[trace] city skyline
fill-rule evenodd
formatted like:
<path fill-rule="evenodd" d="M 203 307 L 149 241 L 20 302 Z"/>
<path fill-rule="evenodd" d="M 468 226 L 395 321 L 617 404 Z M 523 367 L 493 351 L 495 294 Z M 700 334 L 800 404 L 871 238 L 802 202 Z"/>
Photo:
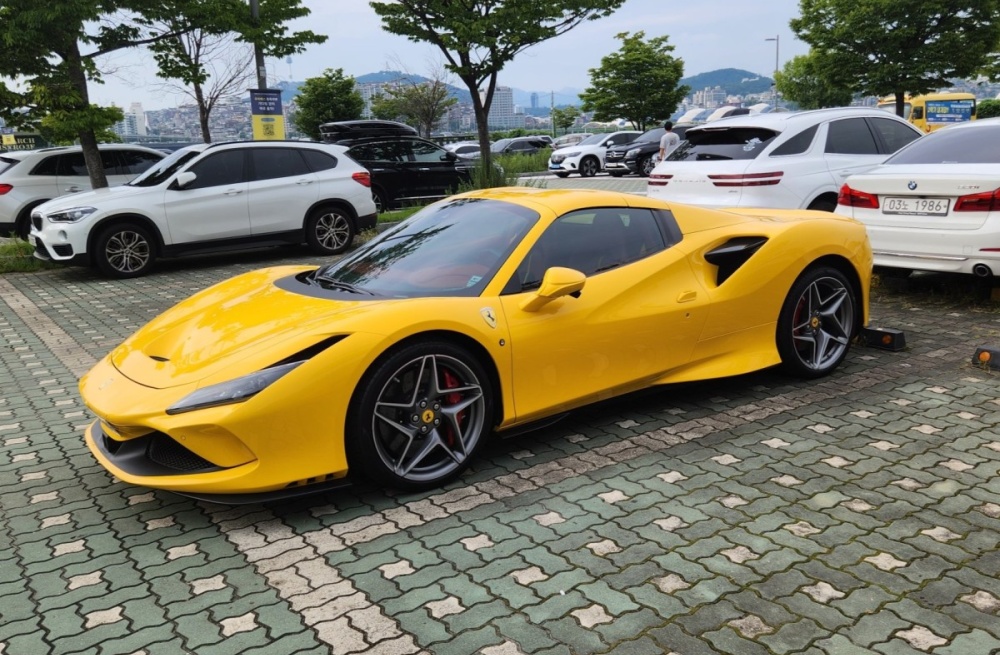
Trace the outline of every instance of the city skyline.
<path fill-rule="evenodd" d="M 787 24 L 798 12 L 798 0 L 773 0 L 765 5 L 737 0 L 707 0 L 695 8 L 666 0 L 629 0 L 611 17 L 582 24 L 566 34 L 528 49 L 501 71 L 498 83 L 531 92 L 545 93 L 570 88 L 584 89 L 589 83 L 588 69 L 599 66 L 601 58 L 619 49 L 616 33 L 645 31 L 647 38 L 668 34 L 675 56 L 685 60 L 685 76 L 723 68 L 743 68 L 770 77 L 777 58 L 780 64 L 809 50 L 807 45 L 795 39 Z M 329 36 L 327 43 L 310 46 L 306 52 L 286 60 L 267 59 L 269 81 L 299 81 L 320 75 L 325 68 L 343 68 L 346 75 L 357 76 L 383 69 L 399 69 L 425 76 L 442 66 L 443 57 L 434 46 L 414 43 L 383 31 L 379 20 L 366 0 L 302 0 L 312 12 L 308 18 L 291 23 L 291 29 L 309 29 Z M 138 56 L 133 50 L 100 59 L 100 66 L 111 73 L 105 75 L 105 84 L 90 84 L 91 102 L 124 107 L 140 101 L 147 110 L 177 106 L 186 96 L 164 90 L 164 81 L 156 78 L 151 56 L 142 49 Z"/>

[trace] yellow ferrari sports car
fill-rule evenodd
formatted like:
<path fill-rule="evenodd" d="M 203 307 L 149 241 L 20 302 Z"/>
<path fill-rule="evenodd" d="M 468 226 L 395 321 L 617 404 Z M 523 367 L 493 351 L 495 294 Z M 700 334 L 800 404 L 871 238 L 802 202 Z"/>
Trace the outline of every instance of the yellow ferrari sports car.
<path fill-rule="evenodd" d="M 519 430 L 588 403 L 656 385 L 736 375 L 779 365 L 794 375 L 810 378 L 830 374 L 843 360 L 857 331 L 867 323 L 872 257 L 864 226 L 849 218 L 815 211 L 746 209 L 717 211 L 605 191 L 504 188 L 460 194 L 430 205 L 338 261 L 324 266 L 282 266 L 243 274 L 198 293 L 154 319 L 106 356 L 79 382 L 83 399 L 98 418 L 85 433 L 88 447 L 105 468 L 126 482 L 224 502 L 271 499 L 326 489 L 359 477 L 401 489 L 427 489 L 459 476 L 490 435 Z"/>

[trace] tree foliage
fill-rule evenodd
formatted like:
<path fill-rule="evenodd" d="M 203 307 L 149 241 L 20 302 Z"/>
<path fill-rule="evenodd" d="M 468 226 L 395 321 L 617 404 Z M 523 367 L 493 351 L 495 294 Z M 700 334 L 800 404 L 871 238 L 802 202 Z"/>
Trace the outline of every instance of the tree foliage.
<path fill-rule="evenodd" d="M 352 120 L 360 118 L 364 105 L 364 100 L 355 88 L 355 81 L 353 77 L 344 75 L 342 68 L 325 70 L 321 76 L 306 79 L 300 88 L 300 92 L 296 100 L 297 109 L 292 120 L 299 130 L 314 139 L 320 139 L 319 125 L 323 123 L 335 121 Z"/>
<path fill-rule="evenodd" d="M 803 109 L 812 109 L 828 107 L 837 107 L 849 105 L 853 96 L 851 90 L 835 80 L 825 79 L 811 55 L 799 55 L 785 63 L 783 70 L 776 73 L 776 89 L 788 100 L 796 103 Z"/>
<path fill-rule="evenodd" d="M 598 121 L 610 121 L 621 118 L 628 120 L 635 129 L 646 131 L 648 124 L 668 118 L 678 107 L 690 88 L 678 85 L 683 73 L 683 60 L 673 57 L 674 46 L 668 45 L 668 36 L 655 37 L 647 40 L 642 30 L 633 34 L 621 33 L 615 36 L 623 43 L 619 51 L 603 57 L 598 68 L 590 69 L 591 85 L 581 95 L 584 111 L 594 111 L 594 119 Z"/>
<path fill-rule="evenodd" d="M 525 49 L 571 30 L 582 22 L 607 16 L 620 7 L 626 0 L 466 0 L 460 3 L 449 0 L 395 0 L 370 2 L 388 32 L 406 37 L 412 41 L 431 43 L 443 53 L 447 69 L 454 73 L 467 87 L 472 97 L 484 170 L 491 170 L 489 144 L 488 115 L 492 102 L 499 71 Z"/>
<path fill-rule="evenodd" d="M 800 16 L 790 21 L 791 28 L 799 38 L 810 45 L 818 74 L 822 77 L 857 93 L 881 96 L 895 93 L 897 114 L 902 115 L 904 95 L 926 93 L 949 85 L 949 78 L 970 76 L 987 63 L 989 55 L 1000 41 L 1000 0 L 800 0 Z"/>
<path fill-rule="evenodd" d="M 996 99 L 985 99 L 977 102 L 977 118 L 981 119 L 988 118 L 992 118 L 1000 116 L 1000 100 Z"/>
<path fill-rule="evenodd" d="M 447 85 L 441 80 L 436 79 L 427 81 L 404 84 L 386 88 L 384 93 L 372 100 L 372 112 L 378 118 L 399 120 L 415 127 L 425 136 L 429 136 L 437 124 L 457 102 Z"/>
<path fill-rule="evenodd" d="M 551 108 L 551 120 L 554 129 L 563 130 L 567 130 L 575 124 L 576 120 L 580 115 L 580 110 L 575 106 L 571 105 L 563 108 Z"/>

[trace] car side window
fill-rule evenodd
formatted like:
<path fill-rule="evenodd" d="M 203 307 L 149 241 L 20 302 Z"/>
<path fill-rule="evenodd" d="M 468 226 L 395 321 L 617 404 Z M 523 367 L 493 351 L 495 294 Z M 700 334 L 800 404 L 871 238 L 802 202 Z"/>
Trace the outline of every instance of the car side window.
<path fill-rule="evenodd" d="M 432 144 L 417 141 L 411 142 L 413 161 L 420 162 L 434 162 L 439 163 L 444 161 L 445 154 L 444 150 Z"/>
<path fill-rule="evenodd" d="M 215 153 L 195 163 L 187 170 L 196 174 L 198 178 L 185 188 L 194 189 L 235 184 L 245 181 L 244 170 L 244 150 L 238 149 Z"/>
<path fill-rule="evenodd" d="M 124 175 L 125 173 L 119 162 L 116 151 L 112 150 L 101 150 L 100 153 L 103 167 L 106 175 Z"/>
<path fill-rule="evenodd" d="M 70 153 L 59 156 L 58 170 L 58 174 L 64 176 L 88 176 L 88 172 L 82 152 Z"/>
<path fill-rule="evenodd" d="M 31 169 L 30 175 L 49 176 L 55 176 L 59 174 L 59 168 L 62 155 L 55 155 L 46 157 Z"/>
<path fill-rule="evenodd" d="M 890 154 L 895 152 L 920 136 L 918 132 L 895 120 L 874 117 L 869 119 L 874 127 L 875 131 L 879 134 L 886 147 L 886 152 Z"/>
<path fill-rule="evenodd" d="M 879 154 L 878 148 L 874 138 L 864 118 L 859 117 L 833 121 L 828 124 L 827 142 L 825 152 L 829 154 L 845 154 L 872 155 Z"/>
<path fill-rule="evenodd" d="M 807 152 L 811 145 L 818 129 L 818 125 L 814 125 L 806 129 L 791 137 L 772 152 L 770 156 L 784 156 L 800 154 Z"/>
<path fill-rule="evenodd" d="M 304 160 L 297 149 L 289 148 L 262 148 L 255 148 L 250 151 L 253 170 L 251 181 L 256 181 L 305 175 L 311 173 Z"/>
<path fill-rule="evenodd" d="M 651 209 L 610 207 L 571 212 L 553 222 L 535 244 L 515 274 L 517 283 L 504 290 L 515 293 L 538 287 L 546 270 L 554 266 L 570 268 L 591 276 L 641 259 L 665 249 L 667 243 Z"/>
<path fill-rule="evenodd" d="M 160 161 L 162 158 L 146 152 L 129 150 L 118 151 L 119 158 L 125 175 L 138 175 Z"/>
<path fill-rule="evenodd" d="M 304 149 L 300 151 L 308 166 L 312 172 L 319 172 L 335 168 L 339 161 L 332 155 L 310 149 Z"/>

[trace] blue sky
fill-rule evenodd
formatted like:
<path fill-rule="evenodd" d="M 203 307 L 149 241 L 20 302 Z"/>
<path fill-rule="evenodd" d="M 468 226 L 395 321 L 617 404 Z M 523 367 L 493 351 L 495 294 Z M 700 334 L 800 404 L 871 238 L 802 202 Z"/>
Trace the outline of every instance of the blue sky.
<path fill-rule="evenodd" d="M 589 82 L 588 69 L 599 66 L 601 58 L 619 48 L 616 33 L 644 31 L 648 37 L 668 35 L 676 56 L 684 59 L 686 76 L 721 68 L 740 68 L 770 76 L 775 64 L 775 42 L 764 39 L 779 36 L 778 54 L 781 65 L 792 57 L 809 51 L 807 45 L 795 39 L 787 24 L 799 13 L 798 0 L 627 0 L 621 9 L 608 18 L 586 23 L 559 37 L 526 50 L 500 73 L 499 83 L 529 91 L 558 91 L 568 88 L 585 88 Z M 320 74 L 326 68 L 343 68 L 345 73 L 356 76 L 385 69 L 400 70 L 427 76 L 444 62 L 436 48 L 384 32 L 367 0 L 302 0 L 312 13 L 294 27 L 327 34 L 328 41 L 292 58 L 291 64 L 283 60 L 267 60 L 271 80 L 300 80 Z M 127 107 L 133 102 L 142 102 L 146 110 L 178 105 L 179 98 L 161 89 L 154 78 L 151 58 L 145 52 L 132 52 L 103 62 L 115 72 L 107 77 L 105 85 L 91 85 L 93 102 Z"/>

